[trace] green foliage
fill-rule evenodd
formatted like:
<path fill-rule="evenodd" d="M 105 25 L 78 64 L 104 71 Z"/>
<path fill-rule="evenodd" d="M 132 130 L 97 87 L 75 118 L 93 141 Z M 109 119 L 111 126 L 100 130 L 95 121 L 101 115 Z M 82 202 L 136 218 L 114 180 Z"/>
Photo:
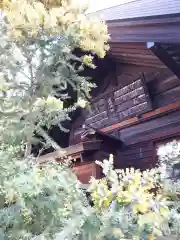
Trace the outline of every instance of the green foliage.
<path fill-rule="evenodd" d="M 0 19 L 0 49 L 1 53 L 0 60 L 0 240 L 24 240 L 38 238 L 43 239 L 54 239 L 59 232 L 59 239 L 77 239 L 77 236 L 90 234 L 91 230 L 83 231 L 89 224 L 93 224 L 93 219 L 96 215 L 91 207 L 87 205 L 87 200 L 80 188 L 75 174 L 69 169 L 68 164 L 49 163 L 39 166 L 38 159 L 31 155 L 31 145 L 36 142 L 35 132 L 45 139 L 44 147 L 51 146 L 63 156 L 63 151 L 48 135 L 44 128 L 48 129 L 57 124 L 61 130 L 66 131 L 62 126 L 62 122 L 69 119 L 69 113 L 73 111 L 78 107 L 85 107 L 85 100 L 94 84 L 79 74 L 86 65 L 93 67 L 93 58 L 83 52 L 81 58 L 74 54 L 77 47 L 88 51 L 92 50 L 94 54 L 104 57 L 108 37 L 107 28 L 102 22 L 93 20 L 84 14 L 84 9 L 78 6 L 71 7 L 67 2 L 56 7 L 47 6 L 37 1 L 3 1 L 3 13 Z M 69 86 L 76 92 L 77 100 L 71 101 L 71 105 L 66 103 L 72 98 L 69 92 Z M 98 24 L 102 27 L 102 31 L 96 30 Z M 97 40 L 98 46 L 94 45 Z M 89 48 L 88 42 L 92 44 Z"/>
<path fill-rule="evenodd" d="M 73 105 L 68 109 L 64 108 L 64 102 L 71 96 L 68 96 L 67 87 L 69 83 L 77 93 L 78 97 L 85 98 L 84 94 L 89 96 L 89 92 L 93 84 L 89 83 L 85 78 L 78 75 L 77 67 L 71 63 L 72 59 L 76 59 L 80 62 L 80 66 L 83 70 L 84 65 L 81 59 L 74 56 L 72 52 L 74 48 L 71 42 L 71 37 L 69 36 L 58 39 L 49 39 L 44 38 L 36 40 L 27 39 L 27 41 L 18 45 L 11 40 L 7 35 L 7 26 L 2 23 L 1 27 L 0 44 L 1 54 L 0 58 L 1 82 L 1 115 L 1 135 L 4 139 L 2 140 L 12 141 L 18 142 L 30 141 L 34 131 L 41 132 L 41 127 L 45 125 L 48 128 L 59 123 L 59 127 L 62 128 L 61 122 L 69 118 L 68 113 L 76 108 L 77 104 Z M 9 129 L 7 132 L 5 126 L 9 125 Z M 58 95 L 59 99 L 54 98 Z"/>
<path fill-rule="evenodd" d="M 96 162 L 103 168 L 103 172 L 106 178 L 99 180 L 92 179 L 89 189 L 98 214 L 103 218 L 109 213 L 111 213 L 108 217 L 108 233 L 111 233 L 111 238 L 106 239 L 126 239 L 151 240 L 155 239 L 159 236 L 175 236 L 178 240 L 180 236 L 179 228 L 180 220 L 180 215 L 179 213 L 180 207 L 178 194 L 180 185 L 179 179 L 175 181 L 169 176 L 170 170 L 179 160 L 180 148 L 179 142 L 173 142 L 164 146 L 158 151 L 160 161 L 158 167 L 154 169 L 141 172 L 140 170 L 131 169 L 119 170 L 113 170 L 113 156 L 110 156 L 110 159 L 102 162 Z"/>
<path fill-rule="evenodd" d="M 79 74 L 86 66 L 94 68 L 92 56 L 84 54 L 81 58 L 72 53 L 77 48 L 96 54 L 103 58 L 107 47 L 106 43 L 108 39 L 107 28 L 104 23 L 93 20 L 84 14 L 84 9 L 73 5 L 71 1 L 43 1 L 19 0 L 15 1 L 3 0 L 1 6 L 4 12 L 0 24 L 0 48 L 1 52 L 0 61 L 0 239 L 7 240 L 54 239 L 87 240 L 153 240 L 159 235 L 171 235 L 180 236 L 180 230 L 179 200 L 177 196 L 179 189 L 179 182 L 166 177 L 171 172 L 172 164 L 167 167 L 168 163 L 173 159 L 173 163 L 179 161 L 179 144 L 172 145 L 171 151 L 168 145 L 164 156 L 161 151 L 160 166 L 154 170 L 142 172 L 133 168 L 119 171 L 113 170 L 113 160 L 112 156 L 100 164 L 106 177 L 100 181 L 92 180 L 89 188 L 94 206 L 90 205 L 75 175 L 69 167 L 67 162 L 59 164 L 54 162 L 38 165 L 38 159 L 31 155 L 31 145 L 36 141 L 34 134 L 36 132 L 45 139 L 45 147 L 50 145 L 63 156 L 63 151 L 48 135 L 43 129 L 44 125 L 48 130 L 53 125 L 57 125 L 63 130 L 62 122 L 69 119 L 69 113 L 80 106 L 85 107 L 85 99 L 94 85 L 85 78 Z M 77 93 L 77 100 L 67 107 L 66 103 L 71 97 L 68 91 L 68 85 Z"/>
<path fill-rule="evenodd" d="M 40 234 L 49 239 L 55 233 L 61 231 L 61 230 L 68 220 L 68 216 L 74 215 L 77 219 L 87 204 L 83 200 L 82 192 L 75 186 L 76 179 L 67 166 L 54 164 L 43 166 L 42 170 L 39 169 L 30 161 L 23 162 L 15 160 L 14 165 L 15 169 L 13 176 L 9 176 L 9 171 L 7 175 L 0 192 L 1 196 L 1 201 L 4 200 L 3 207 L 0 212 L 1 233 L 4 239 L 30 239 L 35 236 Z"/>
<path fill-rule="evenodd" d="M 122 211 L 126 212 L 121 216 L 121 218 L 115 226 L 115 232 L 119 232 L 120 235 L 125 238 L 132 239 L 136 236 L 136 239 L 150 239 L 150 237 L 155 237 L 164 233 L 161 230 L 161 226 L 168 223 L 167 217 L 169 213 L 169 209 L 167 206 L 166 199 L 161 196 L 160 192 L 153 192 L 153 189 L 159 187 L 159 178 L 160 178 L 158 169 L 149 170 L 141 172 L 132 168 L 118 171 L 113 170 L 113 160 L 112 155 L 109 161 L 105 159 L 103 163 L 98 162 L 103 168 L 103 172 L 106 176 L 106 178 L 98 181 L 93 180 L 89 190 L 90 190 L 92 194 L 92 198 L 98 211 L 103 215 L 105 210 L 109 208 L 113 212 L 112 217 L 112 223 Z M 127 217 L 127 225 L 124 223 Z"/>

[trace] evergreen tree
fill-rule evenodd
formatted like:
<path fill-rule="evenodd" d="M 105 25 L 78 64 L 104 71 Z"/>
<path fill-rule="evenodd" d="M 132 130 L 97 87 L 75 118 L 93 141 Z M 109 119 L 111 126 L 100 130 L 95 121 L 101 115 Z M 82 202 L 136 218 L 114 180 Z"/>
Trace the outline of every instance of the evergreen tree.
<path fill-rule="evenodd" d="M 50 138 L 44 128 L 48 129 L 57 124 L 61 130 L 66 131 L 63 127 L 62 122 L 69 119 L 69 113 L 80 106 L 84 107 L 86 98 L 94 85 L 79 73 L 87 66 L 94 68 L 93 57 L 96 53 L 102 59 L 108 47 L 106 43 L 108 39 L 107 26 L 102 22 L 86 15 L 84 6 L 75 4 L 71 1 L 45 1 L 18 0 L 14 1 L 1 1 L 0 44 L 1 54 L 0 59 L 0 240 L 31 239 L 38 236 L 42 239 L 54 238 L 57 233 L 61 233 L 60 239 L 72 239 L 76 237 L 80 228 L 84 225 L 88 216 L 92 214 L 91 206 L 87 207 L 86 198 L 78 186 L 78 182 L 75 176 L 66 164 L 48 163 L 42 166 L 38 166 L 38 159 L 31 155 L 31 147 L 36 141 L 35 132 L 45 140 L 44 148 L 50 146 L 59 151 L 60 157 L 64 154 L 56 142 Z M 76 92 L 78 100 L 67 107 L 67 102 L 70 97 L 66 88 L 70 85 Z M 74 54 L 76 49 L 81 49 L 82 53 L 80 58 Z"/>
<path fill-rule="evenodd" d="M 154 240 L 160 235 L 175 235 L 178 240 L 180 235 L 179 228 L 180 224 L 179 201 L 177 194 L 179 190 L 179 181 L 167 177 L 171 170 L 171 166 L 164 168 L 170 163 L 179 161 L 180 145 L 165 146 L 163 151 L 160 151 L 160 166 L 150 171 L 140 172 L 139 170 L 129 169 L 118 171 L 113 170 L 113 158 L 97 163 L 102 166 L 105 178 L 101 180 L 92 179 L 89 190 L 92 200 L 93 206 L 90 205 L 67 161 L 63 163 L 47 162 L 40 165 L 37 158 L 31 154 L 31 145 L 37 142 L 35 132 L 44 139 L 44 148 L 51 146 L 59 152 L 59 156 L 64 156 L 63 150 L 48 134 L 44 127 L 48 129 L 57 124 L 61 130 L 66 131 L 63 127 L 62 122 L 69 119 L 69 114 L 79 106 L 85 107 L 85 99 L 94 85 L 79 73 L 87 66 L 94 68 L 93 55 L 103 58 L 108 47 L 106 43 L 108 39 L 107 28 L 105 24 L 85 14 L 85 8 L 69 0 L 36 1 L 30 0 L 2 0 L 0 6 L 2 10 L 0 26 L 0 48 L 1 52 L 0 59 L 0 240 L 59 239 L 82 240 Z M 69 101 L 68 88 L 69 84 L 77 94 L 77 101 Z M 76 49 L 81 49 L 81 57 L 75 55 Z"/>

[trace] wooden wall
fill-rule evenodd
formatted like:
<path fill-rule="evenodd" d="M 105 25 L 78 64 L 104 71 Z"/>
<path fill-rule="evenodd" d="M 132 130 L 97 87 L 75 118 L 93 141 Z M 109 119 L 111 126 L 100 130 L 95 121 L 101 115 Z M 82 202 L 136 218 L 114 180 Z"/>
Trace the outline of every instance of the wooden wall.
<path fill-rule="evenodd" d="M 80 165 L 73 167 L 73 169 L 75 173 L 76 174 L 79 181 L 84 184 L 88 184 L 89 180 L 90 182 L 91 177 L 95 177 L 94 178 L 98 179 L 102 176 L 101 169 L 98 165 L 93 162 L 89 163 L 84 163 Z"/>
<path fill-rule="evenodd" d="M 155 109 L 173 102 L 180 100 L 180 79 L 177 78 L 169 69 L 165 68 L 164 69 L 158 68 L 154 68 L 142 66 L 128 65 L 123 65 L 119 63 L 116 63 L 116 77 L 119 85 L 124 86 L 132 82 L 142 73 L 144 74 L 146 83 L 147 83 L 148 90 L 150 94 L 154 109 Z"/>
<path fill-rule="evenodd" d="M 145 66 L 157 68 L 165 68 L 164 64 L 147 48 L 146 43 L 130 43 L 132 44 L 124 43 L 115 43 L 111 42 L 110 45 L 110 50 L 107 55 L 118 63 L 123 64 L 132 64 L 136 66 Z"/>
<path fill-rule="evenodd" d="M 119 130 L 115 130 L 116 134 L 120 139 L 124 141 L 125 145 L 123 149 L 119 150 L 119 158 L 120 160 L 119 167 L 127 167 L 132 166 L 143 169 L 154 167 L 156 163 L 157 159 L 155 155 L 156 151 L 155 146 L 156 142 L 162 139 L 171 138 L 180 135 L 180 110 L 175 110 L 177 111 L 170 112 L 156 118 Z M 145 77 L 146 82 L 151 98 L 153 109 L 154 110 L 167 105 L 173 103 L 180 101 L 180 80 L 169 70 L 167 68 L 163 69 L 152 68 L 130 65 L 123 66 L 119 64 L 117 66 L 117 77 L 119 84 L 123 85 L 132 81 L 141 72 L 143 72 Z"/>
<path fill-rule="evenodd" d="M 155 167 L 157 159 L 155 156 L 155 148 L 156 142 L 162 139 L 171 138 L 180 135 L 180 107 L 179 110 L 172 111 L 144 121 L 140 121 L 136 124 L 130 125 L 121 129 L 116 128 L 108 133 L 120 139 L 124 142 L 124 146 L 119 149 L 118 154 L 118 162 L 116 162 L 116 167 L 122 168 L 132 166 L 143 169 Z M 116 60 L 116 71 L 110 73 L 103 82 L 101 90 L 98 94 L 101 94 L 107 91 L 111 88 L 115 86 L 123 87 L 130 84 L 143 74 L 152 103 L 152 109 L 155 110 L 172 103 L 180 101 L 180 80 L 168 69 L 166 67 L 160 68 L 128 64 L 123 64 Z M 80 116 L 78 121 L 74 124 L 70 142 L 72 145 L 75 141 L 76 137 L 74 133 L 81 127 L 86 117 Z"/>

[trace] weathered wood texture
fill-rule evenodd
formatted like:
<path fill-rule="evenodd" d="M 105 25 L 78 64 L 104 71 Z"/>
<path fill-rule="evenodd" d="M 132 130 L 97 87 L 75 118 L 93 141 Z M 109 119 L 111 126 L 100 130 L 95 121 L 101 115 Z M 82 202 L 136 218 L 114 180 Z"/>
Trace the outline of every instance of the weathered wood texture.
<path fill-rule="evenodd" d="M 129 66 L 122 68 L 122 65 L 119 65 L 117 74 L 118 76 L 118 82 L 122 82 L 121 73 L 123 70 L 123 77 L 130 72 L 129 76 L 137 75 L 137 71 L 139 72 L 143 71 L 145 76 L 146 83 L 150 94 L 153 107 L 156 116 L 155 117 L 150 113 L 144 114 L 148 118 L 143 122 L 141 124 L 141 119 L 137 120 L 138 123 L 133 126 L 130 126 L 133 122 L 133 119 L 129 119 L 129 126 L 128 126 L 125 127 L 117 133 L 121 140 L 124 140 L 129 149 L 136 149 L 137 152 L 141 148 L 141 144 L 149 145 L 153 146 L 153 144 L 161 139 L 165 139 L 171 137 L 180 135 L 180 117 L 179 119 L 180 113 L 179 108 L 177 103 L 180 99 L 180 81 L 172 72 L 167 69 L 161 70 L 150 69 L 143 67 L 131 67 Z M 138 167 L 141 166 L 141 168 L 154 166 L 153 158 L 154 156 L 154 151 L 152 148 L 149 152 L 142 148 L 141 150 L 142 158 L 139 157 L 139 161 L 133 161 L 134 166 Z M 128 149 L 126 149 L 120 154 L 120 158 L 124 165 L 124 166 L 128 166 L 132 164 L 132 160 L 133 156 L 128 155 Z M 161 112 L 155 110 L 159 108 L 163 108 Z M 128 83 L 133 79 L 129 77 Z M 135 157 L 139 156 L 135 153 Z M 174 112 L 170 113 L 172 112 L 174 108 Z M 154 159 L 155 161 L 158 159 Z"/>
<path fill-rule="evenodd" d="M 117 86 L 116 67 L 115 63 L 114 65 L 114 69 L 113 67 L 110 68 L 108 73 L 105 78 L 101 78 L 97 79 L 96 83 L 97 87 L 93 92 L 91 96 L 96 97 L 100 94 L 102 94 L 106 92 L 106 91 L 110 91 L 116 86 Z M 82 110 L 81 113 L 76 121 L 73 123 L 71 132 L 70 133 L 70 137 L 69 141 L 70 145 L 73 145 L 81 141 L 82 127 L 86 119 L 86 117 L 88 113 L 86 110 Z"/>
<path fill-rule="evenodd" d="M 129 146 L 124 147 L 124 148 L 119 151 L 119 157 L 118 155 L 119 160 L 117 163 L 117 167 L 119 168 L 123 168 L 132 167 L 132 166 L 137 169 L 144 169 L 151 168 L 155 166 L 156 162 L 153 161 L 153 142 L 149 141 L 150 142 L 147 142 L 136 144 Z"/>
<path fill-rule="evenodd" d="M 179 126 L 180 122 L 180 110 L 175 112 L 150 120 L 143 123 L 139 123 L 138 125 L 133 126 L 120 130 L 120 135 L 122 140 L 128 144 L 133 144 L 139 142 L 141 142 L 153 139 L 157 139 L 161 137 L 161 131 L 163 135 L 163 133 L 167 132 L 167 137 L 168 135 L 168 130 Z"/>
<path fill-rule="evenodd" d="M 117 71 L 117 78 L 118 84 L 124 85 L 129 84 L 134 81 L 134 79 L 143 72 L 144 74 L 144 78 L 146 82 L 149 94 L 150 94 L 152 103 L 153 105 L 153 109 L 155 109 L 173 102 L 179 101 L 180 99 L 180 81 L 168 68 L 160 69 L 151 68 L 143 66 L 126 65 L 118 64 L 118 62 L 116 67 Z"/>
<path fill-rule="evenodd" d="M 160 144 L 169 142 L 178 139 L 180 139 L 180 128 L 179 126 L 175 127 L 171 126 L 172 127 L 169 127 L 165 130 L 161 129 L 157 130 L 157 129 L 154 130 L 154 134 L 145 134 L 145 137 L 143 138 L 143 142 L 137 142 L 132 144 L 132 143 L 119 150 L 119 153 L 117 159 L 119 159 L 120 160 L 116 162 L 118 168 L 123 168 L 132 167 L 143 170 L 148 169 L 155 167 L 158 162 L 157 150 Z"/>
<path fill-rule="evenodd" d="M 151 50 L 147 49 L 147 47 L 145 43 L 131 43 L 133 44 L 125 43 L 110 43 L 110 50 L 108 54 L 108 56 L 118 63 L 131 64 L 143 66 L 148 66 L 158 68 L 166 68 L 164 64 L 159 60 L 159 58 L 152 53 Z"/>
<path fill-rule="evenodd" d="M 98 178 L 102 177 L 101 169 L 98 165 L 93 162 L 94 163 L 79 164 L 81 165 L 73 167 L 73 169 L 75 173 L 76 174 L 79 181 L 84 184 L 88 184 L 92 176 L 93 177 L 97 179 L 100 179 Z"/>
<path fill-rule="evenodd" d="M 141 118 L 138 123 L 133 126 L 128 126 L 121 130 L 120 129 L 118 134 L 128 147 L 121 151 L 119 159 L 124 167 L 133 166 L 143 169 L 150 168 L 154 166 L 157 160 L 154 156 L 154 145 L 158 140 L 169 138 L 180 135 L 180 111 L 175 109 L 179 106 L 177 103 L 180 99 L 180 81 L 172 72 L 167 69 L 162 70 L 158 68 L 158 71 L 154 69 L 146 69 L 143 67 L 134 67 L 130 68 L 125 66 L 123 75 L 128 74 L 129 69 L 132 76 L 137 74 L 136 70 L 137 71 L 143 71 L 149 92 L 151 97 L 153 108 L 155 111 L 159 108 L 164 108 L 164 112 L 162 116 L 158 114 L 155 118 L 152 115 L 152 119 L 148 119 L 141 123 Z M 119 64 L 118 82 L 122 81 L 121 75 L 122 67 Z M 165 107 L 169 104 L 173 104 L 169 108 Z M 132 155 L 128 153 L 133 151 L 135 151 Z M 145 114 L 150 117 L 151 113 Z M 172 112 L 174 106 L 174 112 L 170 113 Z M 130 124 L 134 122 L 132 120 Z"/>
<path fill-rule="evenodd" d="M 92 126 L 95 128 L 101 128 L 106 126 L 131 117 L 133 116 L 137 116 L 143 113 L 151 110 L 151 104 L 149 96 L 143 81 L 139 78 L 132 83 L 122 88 L 118 87 L 112 91 L 101 95 L 97 98 L 94 98 L 91 104 L 91 110 L 87 116 L 85 121 L 85 125 Z"/>
<path fill-rule="evenodd" d="M 180 26 L 180 18 L 179 16 L 175 17 L 170 17 L 170 15 L 168 19 L 168 17 L 160 18 L 159 17 L 151 19 L 141 19 L 122 21 L 110 22 L 108 23 L 108 27 L 109 33 L 111 37 L 111 42 L 127 42 L 132 43 L 136 42 L 140 42 L 142 43 L 152 41 L 152 42 L 173 43 L 179 43 L 180 35 L 180 34 L 177 30 Z"/>
<path fill-rule="evenodd" d="M 92 122 L 93 126 L 101 129 L 105 132 L 114 136 L 124 141 L 124 147 L 120 147 L 119 149 L 116 165 L 118 167 L 127 167 L 132 166 L 143 169 L 154 167 L 157 160 L 154 156 L 154 145 L 157 141 L 170 138 L 176 136 L 180 136 L 180 80 L 169 70 L 165 67 L 164 69 L 145 66 L 137 66 L 133 64 L 124 65 L 116 61 L 116 72 L 109 77 L 108 80 L 103 83 L 106 88 L 105 88 L 97 94 L 99 98 L 98 104 L 100 105 L 99 109 L 103 108 L 103 104 L 101 105 L 101 102 L 109 103 L 106 93 L 109 91 L 114 93 L 111 89 L 122 89 L 128 86 L 137 80 L 143 73 L 145 82 L 149 93 L 152 104 L 152 111 L 143 114 L 139 117 L 131 117 L 130 114 L 128 119 L 122 119 L 114 124 L 113 121 L 108 119 L 105 129 L 101 123 L 108 115 L 105 111 L 107 111 L 107 108 L 101 109 L 104 111 L 98 115 L 97 120 L 99 126 L 95 126 L 93 118 L 92 117 Z M 86 119 L 86 115 L 82 115 L 74 125 L 74 129 L 71 133 L 71 142 L 75 140 L 78 142 L 80 140 L 77 133 L 80 129 Z M 128 109 L 130 107 L 128 100 L 124 106 L 123 97 L 120 102 L 117 103 L 115 110 L 117 115 L 119 109 L 122 114 L 125 105 Z M 113 117 L 114 112 L 112 111 L 109 115 Z M 110 107 L 109 110 L 114 109 Z"/>
<path fill-rule="evenodd" d="M 180 59 L 179 50 L 179 46 L 177 43 L 176 45 L 170 44 L 163 44 L 152 42 L 148 42 L 147 44 L 147 48 L 152 51 L 152 53 L 160 59 L 165 66 L 169 69 L 179 78 L 180 78 Z"/>
<path fill-rule="evenodd" d="M 39 157 L 37 160 L 39 164 L 43 164 L 47 162 L 55 161 L 60 162 L 66 161 L 67 159 L 72 160 L 71 165 L 72 169 L 74 169 L 77 176 L 80 181 L 87 184 L 89 181 L 91 176 L 98 178 L 102 177 L 101 170 L 99 166 L 95 164 L 95 160 L 103 161 L 104 159 L 108 159 L 110 154 L 114 154 L 114 159 L 115 163 L 117 159 L 117 152 L 118 148 L 120 148 L 122 144 L 120 140 L 112 137 L 103 133 L 93 132 L 91 133 L 94 135 L 87 135 L 87 139 L 77 144 L 68 147 L 63 149 L 65 151 L 57 151 Z"/>
<path fill-rule="evenodd" d="M 160 72 L 152 81 L 147 84 L 152 97 L 152 100 L 154 108 L 157 108 L 166 105 L 170 103 L 176 102 L 180 100 L 180 80 L 174 75 L 170 72 L 166 71 L 162 72 Z"/>
<path fill-rule="evenodd" d="M 102 171 L 100 167 L 96 164 L 95 163 L 94 156 L 92 152 L 91 153 L 90 151 L 89 156 L 85 156 L 85 159 L 88 161 L 82 162 L 81 159 L 81 154 L 78 153 L 77 155 L 72 155 L 72 158 L 76 159 L 76 161 L 72 163 L 72 165 L 71 166 L 79 181 L 84 184 L 88 184 L 91 177 L 98 179 L 102 177 Z M 61 154 L 63 153 L 53 152 L 40 157 L 39 156 L 38 163 L 42 165 L 46 162 L 51 162 L 56 160 L 58 162 L 64 161 L 60 158 L 65 156 Z M 99 159 L 98 157 L 97 159 Z"/>
<path fill-rule="evenodd" d="M 122 89 L 128 85 L 132 84 L 143 72 L 147 87 L 151 100 L 153 108 L 154 114 L 145 114 L 145 120 L 149 120 L 149 118 L 159 117 L 159 112 L 155 110 L 170 104 L 180 101 L 180 80 L 170 71 L 166 67 L 164 70 L 151 68 L 140 66 L 127 65 L 117 64 L 116 69 L 116 75 L 112 75 L 112 79 L 108 78 L 106 85 L 103 92 L 98 94 L 101 100 L 97 101 L 99 112 L 96 109 L 95 113 L 97 113 L 96 117 L 89 119 L 87 123 L 91 125 L 90 120 L 92 120 L 93 127 L 101 128 L 101 130 L 105 126 L 111 126 L 109 131 L 111 131 L 114 123 L 118 121 L 116 128 L 128 127 L 132 124 L 138 124 L 139 120 L 131 117 L 131 114 L 125 123 L 121 118 L 114 118 L 119 113 L 123 114 L 123 108 L 129 108 L 131 101 L 126 102 L 122 104 L 123 101 L 116 105 L 116 108 L 109 108 L 109 116 L 107 111 L 108 111 L 107 105 L 113 104 L 117 102 L 111 100 L 112 95 L 106 95 L 107 90 L 111 93 L 114 86 L 112 83 L 116 82 L 118 86 L 117 88 Z M 78 121 L 73 125 L 73 130 L 71 133 L 71 140 L 76 142 L 75 139 L 79 139 L 81 128 L 84 123 L 86 119 L 86 114 L 80 116 Z M 165 115 L 168 111 L 172 111 L 171 106 L 170 109 L 165 109 L 161 110 Z M 112 133 L 119 138 L 121 136 L 117 131 Z M 110 96 L 110 102 L 109 100 L 106 96 Z M 95 119 L 97 122 L 98 127 L 96 124 Z M 137 99 L 141 101 L 141 98 Z M 105 98 L 102 97 L 105 96 Z"/>

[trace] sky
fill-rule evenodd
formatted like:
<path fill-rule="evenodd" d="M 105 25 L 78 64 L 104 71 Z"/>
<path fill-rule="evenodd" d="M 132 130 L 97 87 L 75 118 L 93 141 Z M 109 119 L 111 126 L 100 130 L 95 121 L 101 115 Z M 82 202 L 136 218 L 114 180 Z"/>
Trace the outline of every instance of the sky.
<path fill-rule="evenodd" d="M 134 0 L 89 0 L 90 6 L 89 11 L 91 12 L 96 11 L 101 9 L 110 7 L 120 4 L 132 1 Z"/>

